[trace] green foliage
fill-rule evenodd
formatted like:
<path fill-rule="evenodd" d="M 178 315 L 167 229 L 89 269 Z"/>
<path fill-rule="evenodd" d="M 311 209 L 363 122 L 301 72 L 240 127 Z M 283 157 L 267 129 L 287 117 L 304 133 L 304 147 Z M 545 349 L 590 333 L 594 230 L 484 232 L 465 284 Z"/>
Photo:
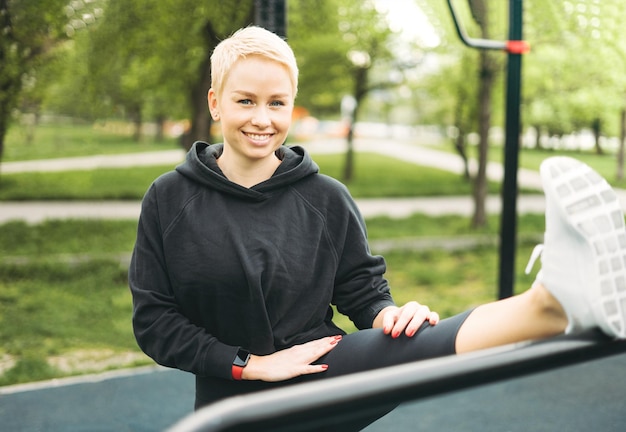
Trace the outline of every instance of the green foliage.
<path fill-rule="evenodd" d="M 21 257 L 44 258 L 48 256 L 65 255 L 80 256 L 84 253 L 88 257 L 113 255 L 125 251 L 129 253 L 133 248 L 137 225 L 137 221 L 97 220 L 49 220 L 39 224 L 31 225 L 21 221 L 14 221 L 0 225 L 0 256 L 17 258 Z"/>
<path fill-rule="evenodd" d="M 32 354 L 28 354 L 19 359 L 13 367 L 4 374 L 0 376 L 0 386 L 7 385 L 58 378 L 61 374 L 46 362 L 45 358 L 41 356 Z"/>
<path fill-rule="evenodd" d="M 416 214 L 400 219 L 385 217 L 370 218 L 367 222 L 370 240 L 383 239 L 391 239 L 400 237 L 425 236 L 439 236 L 443 235 L 450 236 L 484 235 L 497 236 L 499 232 L 499 215 L 491 215 L 486 226 L 478 230 L 471 228 L 468 223 L 466 218 L 455 215 L 444 215 L 435 218 L 421 214 Z M 526 235 L 544 231 L 544 215 L 534 214 L 519 215 L 519 234 Z"/>
<path fill-rule="evenodd" d="M 557 136 L 591 128 L 598 120 L 604 136 L 618 136 L 619 111 L 625 106 L 626 77 L 623 73 L 626 63 L 626 44 L 621 36 L 620 24 L 624 21 L 626 11 L 619 0 L 558 2 L 537 0 L 526 0 L 524 4 L 524 39 L 531 44 L 531 52 L 523 57 L 522 114 L 523 127 L 536 127 L 544 135 Z M 439 98 L 440 102 L 426 112 L 426 119 L 445 125 L 455 122 L 472 108 L 476 84 L 467 79 L 459 81 L 458 77 L 472 76 L 478 52 L 461 45 L 454 29 L 446 3 L 438 0 L 417 0 L 438 31 L 443 43 L 434 50 L 444 56 L 443 69 L 424 82 L 423 97 L 428 100 L 430 96 Z M 454 3 L 461 12 L 464 26 L 472 37 L 480 37 L 480 33 L 473 27 L 469 4 L 479 9 L 483 6 L 500 19 L 491 19 L 492 24 L 501 27 L 492 29 L 491 38 L 498 40 L 507 40 L 506 29 L 501 26 L 509 20 L 504 9 L 507 2 L 492 0 L 466 2 L 455 0 Z M 494 98 L 494 124 L 500 123 L 505 118 L 497 104 L 504 96 Z"/>
<path fill-rule="evenodd" d="M 401 162 L 396 159 L 375 154 L 359 153 L 355 155 L 355 176 L 347 185 L 353 196 L 361 198 L 384 197 L 440 196 L 469 195 L 472 186 L 461 176 L 429 167 Z M 343 164 L 341 156 L 335 155 L 314 155 L 314 159 L 318 164 L 322 173 L 341 179 Z M 499 187 L 495 184 L 491 184 L 491 191 L 496 192 Z"/>
<path fill-rule="evenodd" d="M 374 89 L 396 85 L 388 82 L 387 75 L 390 70 L 398 66 L 393 65 L 392 32 L 382 13 L 377 10 L 372 0 L 326 0 L 314 2 L 299 0 L 289 4 L 289 21 L 288 40 L 297 57 L 300 70 L 300 87 L 298 103 L 304 106 L 317 116 L 337 115 L 342 97 L 347 94 L 352 95 L 359 101 Z M 378 69 L 383 69 L 386 82 L 378 82 L 374 74 Z M 373 74 L 364 73 L 371 70 Z"/>
<path fill-rule="evenodd" d="M 132 1 L 110 0 L 98 3 L 104 10 L 103 15 L 85 31 L 75 32 L 72 42 L 57 49 L 57 62 L 38 72 L 40 79 L 47 74 L 46 87 L 42 103 L 44 108 L 59 113 L 93 119 L 114 115 L 130 116 L 134 119 L 192 118 L 191 107 L 196 110 L 201 98 L 205 98 L 208 73 L 208 58 L 215 44 L 239 28 L 252 23 L 253 0 L 230 2 L 214 0 L 199 2 L 188 0 L 142 0 Z M 320 0 L 313 2 L 300 0 L 288 3 L 288 39 L 297 55 L 301 71 L 301 85 L 299 103 L 318 115 L 337 115 L 341 96 L 354 90 L 353 65 L 346 54 L 351 51 L 367 52 L 375 67 L 390 68 L 386 63 L 392 58 L 388 38 L 391 34 L 382 15 L 374 8 L 372 0 Z"/>
<path fill-rule="evenodd" d="M 31 226 L 21 223 L 0 224 L 0 355 L 9 355 L 16 361 L 14 367 L 0 376 L 0 385 L 4 385 L 58 377 L 77 372 L 59 370 L 48 361 L 52 358 L 81 350 L 97 350 L 119 352 L 139 352 L 132 334 L 131 321 L 132 301 L 127 285 L 127 271 L 114 256 L 104 257 L 106 253 L 126 257 L 132 246 L 137 221 L 80 221 L 62 220 Z M 390 252 L 385 255 L 388 266 L 388 277 L 396 300 L 400 303 L 415 299 L 430 306 L 445 316 L 460 312 L 482 302 L 493 300 L 496 295 L 497 252 L 493 246 L 451 252 L 440 249 Z M 469 225 L 469 219 L 457 216 L 438 218 L 417 215 L 405 220 L 387 220 L 383 218 L 367 221 L 370 238 L 399 238 L 419 236 L 455 236 Z M 524 291 L 532 281 L 529 276 L 522 275 L 521 270 L 532 246 L 522 243 L 518 253 L 518 291 Z M 538 216 L 520 218 L 523 231 L 538 234 L 543 229 Z M 336 322 L 348 331 L 354 328 L 347 318 L 337 315 Z"/>
<path fill-rule="evenodd" d="M 495 247 L 480 247 L 465 250 L 449 251 L 438 249 L 407 251 L 392 251 L 385 254 L 387 265 L 386 277 L 389 281 L 394 298 L 399 305 L 414 300 L 427 305 L 445 318 L 482 304 L 493 301 L 497 298 L 498 285 L 498 254 Z M 516 292 L 520 293 L 529 288 L 533 281 L 533 276 L 523 274 L 524 267 L 532 249 L 532 245 L 521 245 L 517 252 Z M 348 319 L 336 313 L 334 321 L 341 327 L 348 331 L 352 331 L 354 327 Z M 465 224 L 470 224 L 466 219 Z"/>
<path fill-rule="evenodd" d="M 529 39 L 534 49 L 527 58 L 524 83 L 525 115 L 529 126 L 533 126 L 552 134 L 557 135 L 590 127 L 595 120 L 599 119 L 606 135 L 618 135 L 617 114 L 625 104 L 626 80 L 622 72 L 626 66 L 626 46 L 616 30 L 616 25 L 624 20 L 623 8 L 616 9 L 616 2 L 606 1 L 596 3 L 581 1 L 577 5 L 562 3 L 532 1 L 528 10 Z M 549 26 L 539 25 L 548 19 L 554 23 Z"/>
<path fill-rule="evenodd" d="M 17 359 L 16 366 L 0 378 L 0 385 L 61 376 L 63 372 L 56 370 L 45 360 L 53 355 L 58 355 L 70 350 L 89 348 L 105 348 L 120 351 L 137 350 L 130 324 L 132 304 L 126 281 L 126 270 L 113 261 L 93 261 L 81 264 L 65 264 L 53 261 L 11 265 L 0 263 L 0 342 L 4 352 Z"/>
<path fill-rule="evenodd" d="M 32 143 L 28 139 L 28 128 L 15 126 L 10 129 L 6 139 L 7 147 L 4 161 L 20 161 L 85 156 L 119 154 L 150 151 L 169 150 L 179 148 L 175 139 L 168 139 L 160 141 L 146 138 L 139 142 L 134 141 L 131 136 L 132 132 L 127 124 L 120 122 L 85 123 L 76 121 L 66 123 L 58 122 L 54 124 L 41 123 L 37 126 L 32 135 Z"/>
<path fill-rule="evenodd" d="M 41 172 L 10 174 L 3 175 L 0 185 L 0 200 L 139 200 L 156 177 L 175 168 L 173 165 L 79 171 Z M 395 197 L 465 195 L 469 194 L 470 184 L 461 176 L 432 168 L 419 166 L 392 158 L 373 154 L 358 154 L 356 158 L 356 177 L 347 185 L 354 197 Z M 337 155 L 318 155 L 314 158 L 321 168 L 321 172 L 339 179 L 341 174 L 343 154 Z M 492 192 L 496 193 L 499 186 L 494 183 L 490 186 Z"/>
<path fill-rule="evenodd" d="M 346 56 L 346 48 L 339 31 L 339 18 L 337 14 L 337 1 L 327 0 L 317 1 L 298 0 L 288 2 L 288 20 L 287 39 L 297 58 L 299 69 L 299 86 L 297 104 L 305 107 L 317 116 L 336 113 L 342 96 L 350 90 L 350 80 L 348 72 L 348 60 Z"/>
<path fill-rule="evenodd" d="M 38 2 L 14 0 L 7 0 L 0 3 L 0 27 L 2 34 L 0 41 L 0 161 L 2 157 L 4 146 L 4 137 L 8 128 L 10 117 L 17 105 L 20 92 L 25 83 L 32 82 L 32 69 L 42 62 L 56 43 L 65 36 L 61 33 L 66 22 L 63 7 L 67 2 L 63 0 L 43 0 Z"/>
<path fill-rule="evenodd" d="M 141 199 L 153 180 L 160 175 L 174 168 L 174 166 L 151 166 L 125 169 L 104 169 L 80 171 L 45 172 L 22 173 L 3 176 L 0 191 L 0 200 L 90 200 L 94 199 L 109 200 L 136 200 Z"/>

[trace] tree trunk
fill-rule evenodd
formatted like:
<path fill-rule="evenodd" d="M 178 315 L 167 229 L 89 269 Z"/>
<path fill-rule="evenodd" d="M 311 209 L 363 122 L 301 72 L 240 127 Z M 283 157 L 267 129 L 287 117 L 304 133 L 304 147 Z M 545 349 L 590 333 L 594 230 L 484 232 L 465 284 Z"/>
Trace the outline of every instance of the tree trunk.
<path fill-rule="evenodd" d="M 14 43 L 16 44 L 11 16 L 9 12 L 8 0 L 0 0 L 0 29 L 2 29 L 2 37 L 0 37 L 0 164 L 3 158 L 5 137 L 9 126 L 11 115 L 11 111 L 21 89 L 21 70 L 19 65 L 16 65 L 12 59 L 12 51 Z"/>
<path fill-rule="evenodd" d="M 343 173 L 343 180 L 346 184 L 353 178 L 354 172 L 354 146 L 353 142 L 354 132 L 354 119 L 350 119 L 348 127 L 347 138 L 347 147 L 345 163 Z"/>
<path fill-rule="evenodd" d="M 157 115 L 155 120 L 156 124 L 155 139 L 156 142 L 162 142 L 164 139 L 165 131 L 164 133 L 165 123 L 166 118 L 164 115 L 160 114 L 161 115 Z"/>
<path fill-rule="evenodd" d="M 350 122 L 347 137 L 347 149 L 342 180 L 347 183 L 353 179 L 354 173 L 354 145 L 353 141 L 354 135 L 354 128 L 358 118 L 358 113 L 363 99 L 367 93 L 368 69 L 367 67 L 360 67 L 355 70 L 355 87 L 354 96 L 356 103 Z"/>
<path fill-rule="evenodd" d="M 624 147 L 626 144 L 626 107 L 622 109 L 620 115 L 620 139 L 617 158 L 617 180 L 622 181 L 624 178 Z"/>
<path fill-rule="evenodd" d="M 535 126 L 536 135 L 535 140 L 535 149 L 539 150 L 544 148 L 543 147 L 541 141 L 541 129 L 539 126 Z"/>
<path fill-rule="evenodd" d="M 469 167 L 469 162 L 466 149 L 466 130 L 464 125 L 465 123 L 463 117 L 463 107 L 466 103 L 465 98 L 459 98 L 455 109 L 454 118 L 454 124 L 457 130 L 457 134 L 453 141 L 456 150 L 459 154 L 463 161 L 464 171 L 463 175 L 466 180 L 470 180 L 471 178 Z"/>
<path fill-rule="evenodd" d="M 594 142 L 596 154 L 600 155 L 604 154 L 604 152 L 600 144 L 601 130 L 601 119 L 597 118 L 593 120 L 592 124 L 592 128 L 594 136 Z"/>
<path fill-rule="evenodd" d="M 202 33 L 204 41 L 204 57 L 200 63 L 197 76 L 198 80 L 190 87 L 191 117 L 191 126 L 188 132 L 181 136 L 181 145 L 188 151 L 195 141 L 203 141 L 210 142 L 211 138 L 210 134 L 212 119 L 209 113 L 207 98 L 208 92 L 211 86 L 211 76 L 210 72 L 211 66 L 210 56 L 221 39 L 212 26 L 211 22 L 206 22 Z"/>
<path fill-rule="evenodd" d="M 473 228 L 477 228 L 484 227 L 487 222 L 487 218 L 485 206 L 488 188 L 487 174 L 487 170 L 489 143 L 489 133 L 491 126 L 491 108 L 492 90 L 495 77 L 495 71 L 488 52 L 481 50 L 480 57 L 480 77 L 478 99 L 479 106 L 478 123 L 479 138 L 478 155 L 478 168 L 474 182 L 473 196 L 474 200 L 474 212 L 471 223 Z"/>
<path fill-rule="evenodd" d="M 457 135 L 454 140 L 454 144 L 457 151 L 463 160 L 464 169 L 463 175 L 464 179 L 469 180 L 471 179 L 469 168 L 469 162 L 466 151 L 466 138 L 465 131 L 459 130 Z"/>
<path fill-rule="evenodd" d="M 212 119 L 209 113 L 207 99 L 207 95 L 211 85 L 210 62 L 210 57 L 217 44 L 230 35 L 233 30 L 243 27 L 253 22 L 255 9 L 254 2 L 222 2 L 225 8 L 218 8 L 223 14 L 222 19 L 231 24 L 221 30 L 222 34 L 215 29 L 211 21 L 207 21 L 202 30 L 202 35 L 204 42 L 203 50 L 205 55 L 198 68 L 197 81 L 190 86 L 189 93 L 191 108 L 191 126 L 188 132 L 181 136 L 181 145 L 188 150 L 196 140 L 211 142 L 211 132 Z M 215 16 L 221 16 L 217 10 Z"/>
<path fill-rule="evenodd" d="M 136 142 L 140 142 L 142 137 L 142 114 L 140 106 L 136 106 L 131 110 L 130 115 L 133 125 L 133 140 Z"/>
<path fill-rule="evenodd" d="M 2 163 L 1 165 L 4 149 L 4 143 L 7 130 L 6 121 L 6 120 L 0 111 L 0 171 L 1 173 Z M 1 182 L 1 175 L 0 177 L 0 184 Z"/>
<path fill-rule="evenodd" d="M 211 84 L 210 75 L 210 54 L 217 42 L 217 40 L 213 42 L 213 47 L 205 49 L 206 55 L 201 64 L 198 73 L 200 78 L 192 87 L 190 91 L 191 113 L 191 126 L 189 130 L 181 136 L 181 144 L 185 150 L 189 150 L 194 142 L 199 140 L 209 142 L 211 138 L 210 133 L 212 119 L 209 113 L 207 101 L 207 95 Z"/>
<path fill-rule="evenodd" d="M 488 186 L 486 173 L 488 158 L 489 134 L 491 126 L 491 107 L 492 91 L 497 71 L 497 63 L 488 51 L 482 49 L 479 56 L 480 60 L 479 70 L 478 117 L 479 145 L 478 150 L 478 169 L 475 177 L 473 194 L 474 202 L 474 212 L 471 223 L 472 228 L 484 227 L 488 221 L 485 208 Z M 481 29 L 481 38 L 490 39 L 489 22 L 489 14 L 484 0 L 471 0 L 470 5 L 473 17 Z"/>
<path fill-rule="evenodd" d="M 9 127 L 11 116 L 11 112 L 10 107 L 13 106 L 13 97 L 15 97 L 14 89 L 11 88 L 11 83 L 9 80 L 5 89 L 4 85 L 0 86 L 0 98 L 2 102 L 0 105 L 0 164 L 3 159 L 5 138 Z M 0 77 L 0 81 L 2 81 L 2 77 Z M 1 66 L 0 71 L 1 73 Z"/>

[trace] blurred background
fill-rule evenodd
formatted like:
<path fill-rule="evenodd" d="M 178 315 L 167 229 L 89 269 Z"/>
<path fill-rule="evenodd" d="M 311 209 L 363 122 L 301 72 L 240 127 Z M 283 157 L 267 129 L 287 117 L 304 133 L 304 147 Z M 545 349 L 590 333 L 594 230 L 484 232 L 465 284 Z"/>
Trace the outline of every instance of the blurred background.
<path fill-rule="evenodd" d="M 119 203 L 137 205 L 152 180 L 177 165 L 194 140 L 220 142 L 219 128 L 211 122 L 205 99 L 210 84 L 209 57 L 215 45 L 239 28 L 258 22 L 261 2 L 252 0 L 37 0 L 0 0 L 0 217 L 12 206 L 22 214 L 0 221 L 0 386 L 153 363 L 137 349 L 130 329 L 131 301 L 126 282 L 127 261 L 134 242 L 137 218 L 117 210 Z M 469 49 L 459 41 L 445 0 L 287 0 L 281 26 L 300 66 L 300 84 L 289 142 L 309 148 L 322 171 L 345 182 L 359 203 L 377 199 L 388 209 L 400 204 L 390 198 L 418 200 L 428 197 L 468 198 L 448 215 L 417 211 L 399 218 L 381 214 L 366 214 L 373 251 L 385 253 L 389 266 L 389 277 L 399 302 L 417 298 L 448 316 L 496 296 L 498 214 L 488 210 L 486 197 L 501 193 L 500 179 L 480 167 L 503 162 L 506 53 Z M 535 173 L 542 159 L 551 154 L 572 154 L 590 164 L 618 188 L 625 186 L 623 168 L 626 115 L 626 39 L 619 34 L 626 15 L 622 0 L 524 0 L 523 36 L 532 48 L 523 58 L 521 103 L 520 166 Z M 456 0 L 455 4 L 470 36 L 503 41 L 508 37 L 508 2 L 500 0 Z M 520 214 L 519 269 L 543 231 L 542 213 Z M 78 203 L 101 206 L 90 218 L 79 216 L 30 218 L 41 208 L 72 208 Z M 396 144 L 428 152 L 434 161 L 456 161 L 454 170 L 404 160 Z M 106 154 L 126 162 L 125 167 L 88 162 Z M 75 160 L 71 167 L 48 169 L 40 161 Z M 537 185 L 519 184 L 522 196 L 540 194 Z M 526 289 L 533 277 L 516 274 L 519 290 Z M 117 216 L 97 217 L 106 208 Z M 352 323 L 337 319 L 348 330 Z M 470 241 L 451 244 L 460 237 Z M 156 154 L 166 157 L 149 162 Z"/>

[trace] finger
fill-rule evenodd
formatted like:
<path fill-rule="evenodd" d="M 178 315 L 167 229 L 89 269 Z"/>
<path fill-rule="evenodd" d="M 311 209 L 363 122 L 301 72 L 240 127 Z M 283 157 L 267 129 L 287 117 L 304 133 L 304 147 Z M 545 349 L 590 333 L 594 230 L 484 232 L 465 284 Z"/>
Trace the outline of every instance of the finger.
<path fill-rule="evenodd" d="M 428 322 L 429 325 L 433 326 L 438 324 L 440 320 L 439 314 L 436 312 L 430 311 L 426 318 L 423 320 L 417 319 L 413 321 L 408 325 L 405 333 L 409 337 L 413 337 L 417 332 L 420 328 L 424 322 Z"/>
<path fill-rule="evenodd" d="M 307 365 L 317 360 L 335 348 L 342 338 L 341 334 L 335 336 L 327 337 L 316 340 L 296 347 L 300 349 L 301 360 Z"/>
<path fill-rule="evenodd" d="M 414 336 L 425 321 L 429 320 L 431 312 L 429 308 L 425 305 L 421 305 L 418 309 L 414 314 L 411 320 L 406 327 L 405 334 L 410 337 Z"/>
<path fill-rule="evenodd" d="M 321 364 L 317 365 L 309 365 L 304 368 L 303 367 L 302 375 L 314 374 L 319 373 L 325 372 L 328 368 L 328 364 Z"/>
<path fill-rule="evenodd" d="M 311 374 L 325 372 L 328 368 L 328 364 L 311 364 L 319 359 L 336 347 L 343 337 L 341 335 L 337 335 L 316 340 L 300 346 L 302 349 L 307 351 L 305 363 L 301 368 L 300 374 Z"/>
<path fill-rule="evenodd" d="M 435 325 L 439 323 L 440 319 L 439 315 L 437 312 L 433 312 L 431 311 L 429 319 L 429 323 L 432 325 Z"/>
<path fill-rule="evenodd" d="M 399 317 L 398 315 L 392 331 L 391 336 L 395 338 L 399 337 L 402 332 L 404 332 L 409 324 L 412 323 L 416 316 L 420 311 L 421 307 L 418 302 L 409 302 L 400 309 Z"/>
<path fill-rule="evenodd" d="M 390 334 L 392 331 L 397 319 L 398 315 L 401 309 L 396 307 L 391 309 L 384 314 L 383 319 L 383 330 L 384 334 Z"/>

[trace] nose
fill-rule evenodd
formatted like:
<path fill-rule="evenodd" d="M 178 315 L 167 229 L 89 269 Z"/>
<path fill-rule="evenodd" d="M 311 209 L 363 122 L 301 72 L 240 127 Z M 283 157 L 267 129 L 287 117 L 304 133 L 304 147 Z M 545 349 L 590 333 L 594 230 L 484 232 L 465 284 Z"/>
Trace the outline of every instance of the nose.
<path fill-rule="evenodd" d="M 252 125 L 261 129 L 271 126 L 270 114 L 268 109 L 264 106 L 258 106 L 255 110 L 252 117 L 251 121 Z"/>

